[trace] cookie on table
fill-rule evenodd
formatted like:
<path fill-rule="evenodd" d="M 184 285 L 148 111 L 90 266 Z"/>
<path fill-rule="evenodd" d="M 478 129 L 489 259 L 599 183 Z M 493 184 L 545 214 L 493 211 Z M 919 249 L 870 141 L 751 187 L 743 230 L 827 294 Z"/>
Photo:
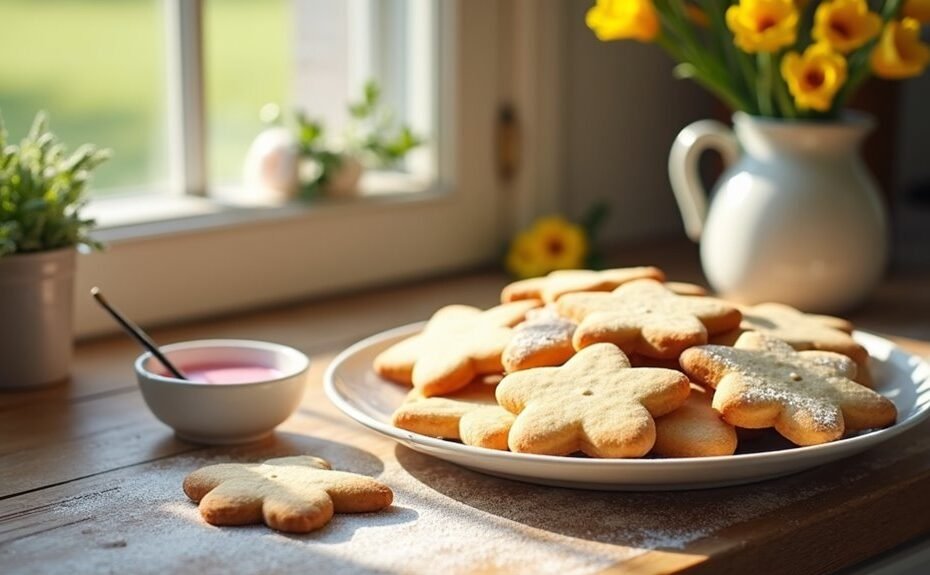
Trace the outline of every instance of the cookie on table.
<path fill-rule="evenodd" d="M 638 279 L 648 278 L 663 281 L 666 277 L 660 269 L 650 266 L 617 268 L 598 271 L 588 270 L 556 270 L 546 276 L 517 281 L 505 286 L 500 296 L 503 303 L 528 299 L 540 299 L 547 303 L 553 302 L 563 295 L 576 292 L 609 291 L 625 283 Z"/>
<path fill-rule="evenodd" d="M 764 333 L 785 341 L 798 351 L 809 350 L 829 351 L 842 354 L 854 360 L 859 367 L 859 378 L 868 375 L 869 356 L 867 350 L 852 338 L 853 325 L 849 321 L 831 316 L 808 314 L 787 305 L 776 303 L 765 303 L 757 305 L 741 307 L 743 317 L 738 329 L 713 337 L 711 343 L 726 345 L 733 345 L 740 335 L 747 331 L 755 331 Z"/>
<path fill-rule="evenodd" d="M 712 405 L 729 424 L 746 428 L 773 428 L 796 445 L 814 445 L 839 439 L 846 432 L 885 427 L 894 423 L 897 415 L 895 406 L 891 401 L 872 390 L 852 380 L 857 370 L 856 364 L 847 356 L 825 351 L 796 351 L 786 342 L 760 332 L 747 332 L 739 337 L 734 347 L 707 345 L 688 349 L 681 355 L 680 362 L 685 371 L 697 382 L 716 389 Z"/>
<path fill-rule="evenodd" d="M 478 375 L 502 373 L 501 354 L 513 335 L 511 327 L 523 321 L 527 312 L 541 304 L 538 300 L 523 300 L 497 306 L 487 310 L 461 305 L 446 306 L 434 314 L 421 333 L 396 343 L 377 356 L 374 361 L 374 370 L 381 376 L 399 383 L 411 384 L 427 396 L 447 394 L 464 387 Z"/>
<path fill-rule="evenodd" d="M 561 365 L 575 354 L 572 339 L 576 326 L 574 322 L 559 316 L 552 306 L 529 311 L 525 321 L 515 327 L 513 337 L 505 348 L 502 355 L 502 364 L 506 372 L 513 372 L 529 368 Z"/>
<path fill-rule="evenodd" d="M 499 404 L 516 416 L 508 441 L 511 451 L 524 453 L 566 455 L 580 451 L 592 457 L 609 458 L 641 457 L 651 450 L 655 441 L 655 418 L 670 413 L 684 403 L 690 391 L 689 379 L 683 374 L 672 370 L 631 367 L 626 355 L 616 346 L 607 343 L 593 345 L 580 351 L 562 366 L 527 369 L 506 375 L 497 387 L 496 396 Z"/>
<path fill-rule="evenodd" d="M 184 479 L 183 490 L 190 499 L 198 504 L 201 515 L 209 524 L 221 526 L 264 523 L 269 527 L 283 532 L 306 533 L 324 526 L 335 513 L 359 513 L 379 511 L 391 505 L 394 495 L 389 487 L 371 478 L 347 472 L 333 471 L 326 461 L 312 456 L 294 456 L 267 460 L 260 464 L 246 464 L 232 463 L 207 466 L 191 473 Z"/>
<path fill-rule="evenodd" d="M 497 404 L 495 397 L 495 385 L 501 378 L 490 376 L 479 378 L 460 390 L 449 395 L 438 397 L 426 397 L 417 389 L 411 390 L 405 400 L 393 415 L 392 422 L 396 427 L 432 437 L 461 440 L 464 444 L 506 451 L 508 435 L 515 417 Z"/>
<path fill-rule="evenodd" d="M 691 384 L 691 391 L 684 405 L 672 412 L 656 419 L 656 439 L 652 453 L 665 457 L 699 457 L 731 455 L 736 451 L 738 440 L 736 428 L 722 419 L 720 415 L 712 406 L 713 392 L 695 384 Z"/>
<path fill-rule="evenodd" d="M 668 359 L 676 358 L 688 347 L 707 343 L 708 336 L 729 331 L 739 326 L 741 315 L 738 309 L 729 303 L 715 298 L 677 295 L 657 281 L 645 279 L 627 283 L 608 293 L 574 293 L 563 296 L 556 303 L 559 314 L 579 323 L 573 338 L 573 345 L 578 350 L 597 343 L 613 343 L 625 352 L 653 358 Z"/>

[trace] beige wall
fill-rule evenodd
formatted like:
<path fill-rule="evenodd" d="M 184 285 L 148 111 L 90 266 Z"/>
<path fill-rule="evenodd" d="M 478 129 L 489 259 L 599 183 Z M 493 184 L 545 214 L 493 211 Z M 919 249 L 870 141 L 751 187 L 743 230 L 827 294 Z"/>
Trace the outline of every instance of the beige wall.
<path fill-rule="evenodd" d="M 692 121 L 707 117 L 713 112 L 713 100 L 702 90 L 689 81 L 677 80 L 671 76 L 672 62 L 658 47 L 634 42 L 600 43 L 584 25 L 584 14 L 593 2 L 586 0 L 564 2 L 565 48 L 566 60 L 564 106 L 565 159 L 563 208 L 572 216 L 579 217 L 594 201 L 607 200 L 612 208 L 610 218 L 603 232 L 605 241 L 629 240 L 650 236 L 685 235 L 670 189 L 666 166 L 669 148 L 678 131 Z"/>

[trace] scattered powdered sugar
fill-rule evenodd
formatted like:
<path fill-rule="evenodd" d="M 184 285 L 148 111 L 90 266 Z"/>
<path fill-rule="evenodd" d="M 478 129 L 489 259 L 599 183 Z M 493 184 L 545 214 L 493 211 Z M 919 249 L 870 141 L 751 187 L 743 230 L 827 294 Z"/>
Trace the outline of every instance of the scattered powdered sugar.
<path fill-rule="evenodd" d="M 138 573 L 191 572 L 206 573 L 302 571 L 329 573 L 464 573 L 490 571 L 568 575 L 593 573 L 656 548 L 688 552 L 689 545 L 728 526 L 743 522 L 807 498 L 856 476 L 855 469 L 840 479 L 829 473 L 820 481 L 811 481 L 809 474 L 779 482 L 715 490 L 660 493 L 615 493 L 552 488 L 497 479 L 463 469 L 398 446 L 386 463 L 368 452 L 334 441 L 314 440 L 289 447 L 329 459 L 335 468 L 373 475 L 395 490 L 395 505 L 383 513 L 335 516 L 328 526 L 307 535 L 286 535 L 258 526 L 218 528 L 205 524 L 180 488 L 185 474 L 201 466 L 230 460 L 229 456 L 207 451 L 88 478 L 26 496 L 35 509 L 13 526 L 22 530 L 0 547 L 0 564 L 17 566 L 14 570 L 65 573 L 128 572 Z M 262 457 L 239 455 L 240 460 L 253 461 L 283 454 L 264 451 Z M 85 494 L 74 497 L 77 488 Z"/>
<path fill-rule="evenodd" d="M 789 388 L 777 382 L 771 382 L 767 385 L 760 382 L 746 390 L 744 396 L 747 401 L 759 403 L 777 403 L 791 411 L 805 416 L 811 424 L 819 430 L 825 430 L 842 428 L 839 408 L 830 401 L 828 397 L 817 397 L 816 392 L 802 387 L 796 388 Z"/>
<path fill-rule="evenodd" d="M 506 353 L 509 360 L 518 363 L 539 352 L 553 347 L 570 345 L 572 337 L 577 326 L 575 323 L 558 315 L 552 305 L 547 307 L 534 310 L 528 313 L 526 321 L 517 326 L 513 337 L 508 345 Z"/>
<path fill-rule="evenodd" d="M 108 480 L 93 494 L 60 502 L 55 508 L 52 519 L 62 525 L 55 535 L 55 554 L 49 555 L 48 535 L 24 538 L 9 544 L 0 558 L 19 564 L 30 556 L 44 573 L 81 573 L 119 571 L 144 572 L 265 572 L 299 570 L 347 573 L 417 573 L 428 572 L 461 573 L 485 570 L 562 574 L 596 572 L 622 559 L 644 551 L 600 543 L 596 538 L 578 539 L 526 525 L 494 514 L 497 503 L 493 493 L 478 493 L 472 484 L 466 493 L 488 501 L 489 509 L 475 508 L 432 489 L 405 472 L 402 466 L 393 462 L 379 478 L 395 490 L 395 503 L 387 512 L 355 515 L 336 515 L 328 526 L 310 535 L 279 534 L 262 526 L 216 528 L 201 521 L 196 505 L 188 501 L 180 488 L 185 473 L 202 465 L 217 462 L 180 457 L 165 465 L 153 464 L 145 474 Z M 508 490 L 505 505 L 515 505 L 513 490 Z M 538 507 L 538 502 L 528 504 L 528 511 Z M 597 524 L 590 524 L 591 532 L 598 533 Z"/>
<path fill-rule="evenodd" d="M 819 430 L 835 429 L 843 426 L 840 422 L 840 411 L 835 401 L 837 394 L 842 393 L 832 385 L 830 378 L 836 374 L 835 363 L 828 357 L 808 357 L 793 350 L 785 350 L 781 348 L 766 348 L 762 350 L 733 348 L 721 346 L 704 346 L 704 351 L 709 354 L 713 362 L 723 367 L 729 373 L 739 373 L 746 385 L 739 394 L 748 402 L 761 403 L 776 403 L 791 411 L 801 414 Z M 767 337 L 762 343 L 772 341 Z"/>

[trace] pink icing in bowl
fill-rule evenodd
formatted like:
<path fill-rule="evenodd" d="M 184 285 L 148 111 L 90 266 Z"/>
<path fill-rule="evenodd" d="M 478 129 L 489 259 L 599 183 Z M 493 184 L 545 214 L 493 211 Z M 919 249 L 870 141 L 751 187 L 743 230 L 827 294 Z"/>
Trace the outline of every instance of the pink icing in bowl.
<path fill-rule="evenodd" d="M 182 365 L 178 367 L 190 382 L 209 384 L 241 384 L 275 380 L 283 376 L 283 372 L 277 368 L 253 365 L 221 364 L 197 364 L 193 365 Z M 159 373 L 164 377 L 173 378 L 168 372 L 163 370 Z"/>

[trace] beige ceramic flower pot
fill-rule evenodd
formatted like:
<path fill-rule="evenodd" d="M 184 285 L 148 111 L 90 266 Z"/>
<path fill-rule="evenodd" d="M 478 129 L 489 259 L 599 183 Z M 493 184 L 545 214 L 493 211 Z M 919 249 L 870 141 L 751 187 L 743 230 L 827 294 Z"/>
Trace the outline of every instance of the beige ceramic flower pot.
<path fill-rule="evenodd" d="M 67 378 L 71 363 L 73 342 L 72 335 L 75 250 L 70 247 L 46 252 L 0 257 L 0 388 L 29 388 L 58 382 Z"/>

